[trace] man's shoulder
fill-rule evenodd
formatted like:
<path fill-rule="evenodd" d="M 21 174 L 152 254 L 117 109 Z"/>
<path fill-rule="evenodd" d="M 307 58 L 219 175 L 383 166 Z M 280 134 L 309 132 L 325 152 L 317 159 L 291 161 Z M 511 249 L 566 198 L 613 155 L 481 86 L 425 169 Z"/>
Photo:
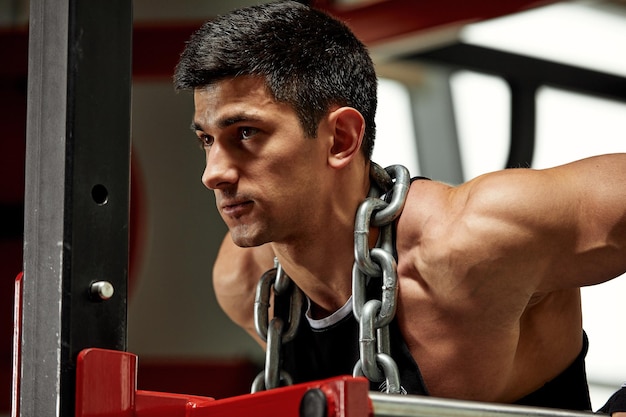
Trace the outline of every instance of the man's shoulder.
<path fill-rule="evenodd" d="M 397 221 L 397 234 L 398 240 L 417 243 L 416 239 L 420 238 L 415 233 L 420 234 L 429 228 L 440 225 L 446 221 L 450 209 L 449 200 L 453 187 L 440 182 L 417 178 L 411 182 L 403 210 Z"/>

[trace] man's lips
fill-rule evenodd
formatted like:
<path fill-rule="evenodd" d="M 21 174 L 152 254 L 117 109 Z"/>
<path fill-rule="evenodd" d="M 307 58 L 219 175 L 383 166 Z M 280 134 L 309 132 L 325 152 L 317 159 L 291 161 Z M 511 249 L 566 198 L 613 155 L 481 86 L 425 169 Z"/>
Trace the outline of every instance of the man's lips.
<path fill-rule="evenodd" d="M 236 217 L 241 215 L 250 210 L 252 206 L 253 202 L 250 200 L 246 200 L 244 201 L 228 202 L 221 205 L 221 210 L 223 214 Z"/>

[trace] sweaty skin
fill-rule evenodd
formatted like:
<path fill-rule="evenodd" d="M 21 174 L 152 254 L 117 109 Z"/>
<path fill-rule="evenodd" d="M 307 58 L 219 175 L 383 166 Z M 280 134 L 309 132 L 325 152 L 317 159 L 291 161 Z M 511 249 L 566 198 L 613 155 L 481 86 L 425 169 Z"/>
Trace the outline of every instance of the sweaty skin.
<path fill-rule="evenodd" d="M 545 170 L 515 169 L 488 174 L 456 187 L 432 181 L 416 181 L 411 185 L 404 211 L 397 222 L 399 296 L 397 316 L 404 337 L 423 374 L 427 388 L 433 396 L 486 401 L 511 402 L 531 393 L 565 369 L 581 351 L 582 325 L 579 287 L 608 281 L 626 271 L 626 155 L 604 155 Z M 274 255 L 312 302 L 312 314 L 319 319 L 341 307 L 350 298 L 354 216 L 369 187 L 369 164 L 359 150 L 363 133 L 363 119 L 354 108 L 334 107 L 320 123 L 317 138 L 306 138 L 291 107 L 273 100 L 260 79 L 240 76 L 195 91 L 194 126 L 205 150 L 207 166 L 203 176 L 204 184 L 215 192 L 218 210 L 229 228 L 215 263 L 213 278 L 218 301 L 230 318 L 256 338 L 253 323 L 254 288 L 259 276 L 273 265 Z"/>

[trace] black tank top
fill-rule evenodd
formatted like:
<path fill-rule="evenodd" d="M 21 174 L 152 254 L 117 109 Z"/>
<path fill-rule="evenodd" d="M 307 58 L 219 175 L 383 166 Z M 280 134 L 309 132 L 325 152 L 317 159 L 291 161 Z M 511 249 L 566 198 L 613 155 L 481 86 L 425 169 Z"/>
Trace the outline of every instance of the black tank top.
<path fill-rule="evenodd" d="M 345 307 L 329 319 L 333 322 L 321 329 L 313 328 L 303 313 L 297 335 L 293 340 L 282 347 L 283 367 L 292 377 L 296 383 L 327 378 L 342 375 L 352 375 L 354 366 L 359 358 L 359 348 L 358 344 L 359 336 L 358 323 L 352 312 L 351 299 Z M 409 394 L 415 394 L 428 395 L 418 367 L 410 353 L 400 333 L 395 318 L 390 324 L 390 337 L 391 355 L 396 362 L 400 372 L 400 379 L 402 390 Z M 371 382 L 369 390 L 382 391 L 381 383 Z M 341 317 L 343 312 L 348 313 Z"/>

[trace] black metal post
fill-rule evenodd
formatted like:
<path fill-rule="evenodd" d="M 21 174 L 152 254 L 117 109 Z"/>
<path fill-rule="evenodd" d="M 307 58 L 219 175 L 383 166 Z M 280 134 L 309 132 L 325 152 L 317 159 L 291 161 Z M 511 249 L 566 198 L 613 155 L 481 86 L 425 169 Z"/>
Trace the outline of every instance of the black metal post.
<path fill-rule="evenodd" d="M 128 234 L 132 0 L 31 0 L 30 13 L 24 250 L 23 300 L 19 399 L 19 413 L 23 416 L 74 416 L 75 367 L 77 354 L 85 348 L 94 347 L 122 350 L 126 349 L 126 294 L 128 267 Z"/>
<path fill-rule="evenodd" d="M 624 101 L 626 100 L 626 78 L 621 76 L 512 53 L 459 42 L 437 49 L 416 53 L 404 58 L 447 66 L 449 70 L 467 69 L 501 77 L 507 81 L 510 87 L 512 104 L 511 125 L 511 145 L 506 167 L 523 167 L 531 165 L 534 151 L 536 123 L 536 93 L 541 86 L 548 86 Z"/>
<path fill-rule="evenodd" d="M 508 80 L 511 94 L 511 116 L 510 149 L 508 159 L 506 164 L 506 168 L 511 168 L 530 167 L 532 164 L 535 146 L 536 126 L 536 101 L 537 85 L 534 81 L 512 80 Z"/>

